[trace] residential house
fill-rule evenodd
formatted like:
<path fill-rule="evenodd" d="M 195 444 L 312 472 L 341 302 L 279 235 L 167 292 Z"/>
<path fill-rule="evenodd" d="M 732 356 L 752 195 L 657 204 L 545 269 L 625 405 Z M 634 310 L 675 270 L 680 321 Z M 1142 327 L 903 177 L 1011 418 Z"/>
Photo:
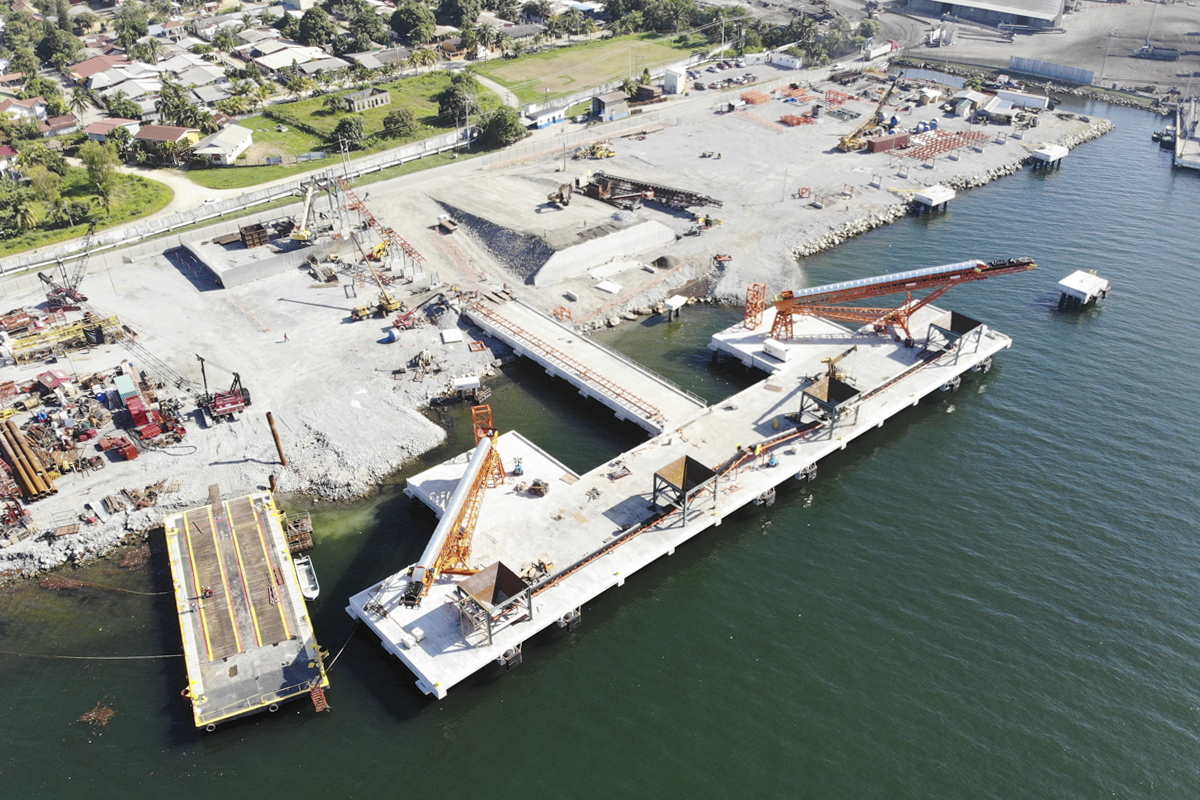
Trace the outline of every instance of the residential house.
<path fill-rule="evenodd" d="M 103 143 L 107 141 L 110 134 L 117 128 L 124 128 L 132 135 L 136 134 L 142 125 L 139 121 L 120 118 L 108 118 L 92 123 L 83 130 L 89 139 Z"/>
<path fill-rule="evenodd" d="M 344 60 L 337 58 L 325 58 L 312 61 L 299 65 L 299 70 L 306 75 L 313 75 L 320 71 L 326 74 L 340 71 L 348 68 L 352 65 Z"/>
<path fill-rule="evenodd" d="M 213 164 L 220 165 L 233 165 L 238 157 L 252 144 L 252 137 L 253 131 L 242 126 L 233 124 L 199 141 L 193 149 L 193 154 Z"/>
<path fill-rule="evenodd" d="M 163 145 L 167 143 L 190 146 L 199 141 L 200 130 L 185 127 L 154 125 L 143 125 L 133 138 L 134 142 L 142 145 L 148 152 L 159 153 Z"/>
<path fill-rule="evenodd" d="M 378 88 L 369 88 L 347 94 L 339 98 L 345 110 L 361 113 L 366 110 L 386 105 L 391 103 L 391 95 L 387 90 Z"/>
<path fill-rule="evenodd" d="M 68 75 L 77 82 L 86 84 L 89 78 L 96 74 L 105 72 L 115 67 L 131 64 L 131 60 L 127 56 L 121 55 L 101 55 L 70 65 L 67 69 Z"/>
<path fill-rule="evenodd" d="M 301 65 L 316 60 L 329 58 L 328 54 L 319 48 L 309 47 L 283 42 L 277 44 L 284 44 L 283 48 L 258 57 L 253 57 L 251 60 L 265 70 L 271 73 L 275 73 L 287 67 Z"/>
<path fill-rule="evenodd" d="M 210 43 L 221 29 L 240 29 L 244 24 L 242 18 L 244 14 L 225 14 L 221 15 L 195 18 L 192 22 L 193 30 L 196 36 Z M 247 9 L 246 13 L 255 14 L 256 9 Z"/>
<path fill-rule="evenodd" d="M 2 145 L 0 148 L 0 172 L 4 172 L 11 168 L 15 167 L 18 153 L 16 149 L 10 145 Z"/>
<path fill-rule="evenodd" d="M 187 33 L 186 25 L 183 20 L 170 20 L 161 24 L 150 24 L 148 31 L 150 35 L 172 42 L 177 42 L 185 37 Z"/>
<path fill-rule="evenodd" d="M 185 71 L 194 67 L 210 65 L 210 63 L 200 56 L 184 51 L 173 55 L 170 57 L 159 61 L 158 66 L 161 71 L 177 75 Z"/>
<path fill-rule="evenodd" d="M 207 107 L 213 107 L 218 102 L 229 98 L 233 95 L 226 87 L 213 85 L 214 86 L 204 86 L 193 88 L 192 94 L 199 103 Z"/>
<path fill-rule="evenodd" d="M 39 125 L 39 133 L 43 138 L 68 134 L 77 132 L 79 129 L 79 120 L 73 113 L 49 118 Z"/>
<path fill-rule="evenodd" d="M 242 42 L 251 44 L 268 39 L 277 39 L 281 37 L 281 32 L 273 28 L 250 28 L 237 33 L 235 37 Z"/>
<path fill-rule="evenodd" d="M 21 72 L 15 72 L 6 74 L 0 75 L 0 87 L 11 88 L 16 88 L 22 86 L 25 80 L 25 75 Z"/>
<path fill-rule="evenodd" d="M 228 83 L 228 79 L 223 69 L 216 66 L 196 66 L 183 72 L 178 75 L 178 81 L 180 85 L 190 88 L 194 87 Z"/>
<path fill-rule="evenodd" d="M 38 96 L 22 100 L 14 99 L 7 99 L 0 103 L 0 113 L 5 113 L 11 118 L 21 120 L 29 120 L 40 121 L 46 119 L 48 104 L 42 97 Z"/>
<path fill-rule="evenodd" d="M 411 54 L 410 49 L 399 47 L 380 50 L 349 54 L 346 54 L 342 57 L 370 69 L 377 69 L 387 64 L 399 62 L 403 63 Z"/>

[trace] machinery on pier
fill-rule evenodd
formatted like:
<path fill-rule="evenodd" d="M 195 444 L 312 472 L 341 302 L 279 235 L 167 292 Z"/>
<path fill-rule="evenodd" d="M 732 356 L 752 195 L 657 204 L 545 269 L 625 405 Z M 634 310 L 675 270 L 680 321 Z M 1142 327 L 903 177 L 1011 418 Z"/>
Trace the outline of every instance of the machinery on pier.
<path fill-rule="evenodd" d="M 843 152 L 851 152 L 863 149 L 867 144 L 865 137 L 868 133 L 881 124 L 884 116 L 883 111 L 884 106 L 899 83 L 894 80 L 879 102 L 874 112 L 861 123 L 855 130 L 841 138 L 837 147 Z"/>
<path fill-rule="evenodd" d="M 439 574 L 473 575 L 478 571 L 470 567 L 468 560 L 485 490 L 502 484 L 506 476 L 496 445 L 498 433 L 493 426 L 490 406 L 473 406 L 472 413 L 476 447 L 467 468 L 446 507 L 441 520 L 420 559 L 413 567 L 402 597 L 403 605 L 410 608 L 418 607 Z"/>
<path fill-rule="evenodd" d="M 85 277 L 90 253 L 90 249 L 95 233 L 96 224 L 93 220 L 90 224 L 81 244 L 81 255 L 72 270 L 68 273 L 65 264 L 60 260 L 58 265 L 61 276 L 61 283 L 52 276 L 42 272 L 38 272 L 38 278 L 46 285 L 47 311 L 78 311 L 88 298 L 80 293 L 79 287 Z"/>
<path fill-rule="evenodd" d="M 970 261 L 846 282 L 794 292 L 787 290 L 774 299 L 775 314 L 770 336 L 777 341 L 787 341 L 793 338 L 793 318 L 798 315 L 809 315 L 834 320 L 873 326 L 877 333 L 887 333 L 893 327 L 898 328 L 909 341 L 913 338 L 909 328 L 909 321 L 913 314 L 940 297 L 956 285 L 1032 270 L 1037 266 L 1032 258 L 1021 257 L 991 261 Z M 744 326 L 751 331 L 761 324 L 766 304 L 766 284 L 751 284 L 747 292 Z M 839 304 L 901 293 L 906 294 L 906 300 L 895 308 L 847 306 Z M 913 291 L 932 290 L 924 298 L 913 299 Z"/>
<path fill-rule="evenodd" d="M 582 188 L 586 196 L 601 200 L 621 208 L 636 208 L 642 200 L 653 200 L 669 207 L 681 210 L 691 207 L 722 207 L 722 201 L 688 190 L 678 189 L 631 178 L 625 178 L 601 172 L 597 172 L 590 177 L 589 182 Z"/>

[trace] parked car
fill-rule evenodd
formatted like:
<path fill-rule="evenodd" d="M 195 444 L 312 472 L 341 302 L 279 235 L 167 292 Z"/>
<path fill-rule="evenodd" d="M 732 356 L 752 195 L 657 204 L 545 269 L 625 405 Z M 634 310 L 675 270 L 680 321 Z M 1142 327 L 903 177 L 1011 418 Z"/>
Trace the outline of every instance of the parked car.
<path fill-rule="evenodd" d="M 706 89 L 706 85 L 701 81 L 694 81 L 693 88 L 697 90 L 702 90 Z"/>

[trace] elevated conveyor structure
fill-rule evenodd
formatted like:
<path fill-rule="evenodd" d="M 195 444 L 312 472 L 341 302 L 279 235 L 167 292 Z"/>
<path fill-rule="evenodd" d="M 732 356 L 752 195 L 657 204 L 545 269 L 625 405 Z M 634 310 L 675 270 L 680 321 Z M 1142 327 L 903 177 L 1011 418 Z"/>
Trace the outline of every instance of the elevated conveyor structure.
<path fill-rule="evenodd" d="M 466 315 L 489 334 L 505 342 L 519 355 L 525 356 L 542 365 L 550 376 L 560 377 L 577 387 L 582 395 L 593 398 L 612 409 L 619 418 L 632 421 L 655 435 L 682 422 L 705 408 L 705 402 L 636 363 L 590 339 L 580 335 L 564 324 L 519 301 L 499 303 L 485 297 L 465 311 Z"/>
<path fill-rule="evenodd" d="M 902 329 L 907 338 L 913 337 L 908 321 L 915 312 L 937 299 L 955 286 L 998 276 L 1023 272 L 1036 268 L 1036 263 L 1031 258 L 1012 258 L 986 262 L 975 260 L 839 283 L 797 291 L 785 291 L 774 301 L 775 313 L 771 328 L 771 337 L 778 341 L 787 341 L 793 337 L 793 317 L 797 315 L 819 316 L 828 319 L 873 326 L 880 333 L 894 326 Z M 838 304 L 902 293 L 907 294 L 906 302 L 895 308 L 842 306 Z M 762 300 L 748 293 L 745 318 L 747 327 L 760 316 L 752 314 L 751 303 L 756 304 L 754 312 L 760 312 Z M 930 291 L 925 297 L 913 300 L 912 292 Z M 763 297 L 766 285 L 761 285 Z"/>

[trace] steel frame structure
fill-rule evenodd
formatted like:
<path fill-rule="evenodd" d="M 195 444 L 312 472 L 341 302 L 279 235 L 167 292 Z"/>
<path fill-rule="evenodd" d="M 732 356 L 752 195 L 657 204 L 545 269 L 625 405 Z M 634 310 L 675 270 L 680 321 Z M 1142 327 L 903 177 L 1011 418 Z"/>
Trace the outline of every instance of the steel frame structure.
<path fill-rule="evenodd" d="M 389 241 L 402 249 L 404 253 L 417 262 L 425 262 L 425 257 L 421 254 L 392 228 L 382 226 L 373 214 L 343 178 L 335 178 L 338 185 L 345 194 L 347 199 L 347 209 L 360 211 L 368 225 L 379 234 L 384 241 Z"/>
<path fill-rule="evenodd" d="M 871 326 L 878 332 L 885 333 L 892 325 L 901 329 L 910 340 L 909 320 L 914 313 L 939 298 L 956 285 L 1031 270 L 1038 265 L 1030 258 L 1012 258 L 989 262 L 975 261 L 901 274 L 892 278 L 888 276 L 833 285 L 805 291 L 799 298 L 791 291 L 784 291 L 775 301 L 776 313 L 770 336 L 781 342 L 793 338 L 793 316 L 807 315 Z M 906 294 L 905 302 L 894 308 L 835 305 L 899 293 Z M 746 323 L 752 319 L 752 311 L 758 306 L 752 303 L 752 294 L 760 284 L 753 284 L 747 294 Z M 914 299 L 913 291 L 932 290 L 924 298 Z M 761 283 L 763 296 L 767 285 Z"/>

